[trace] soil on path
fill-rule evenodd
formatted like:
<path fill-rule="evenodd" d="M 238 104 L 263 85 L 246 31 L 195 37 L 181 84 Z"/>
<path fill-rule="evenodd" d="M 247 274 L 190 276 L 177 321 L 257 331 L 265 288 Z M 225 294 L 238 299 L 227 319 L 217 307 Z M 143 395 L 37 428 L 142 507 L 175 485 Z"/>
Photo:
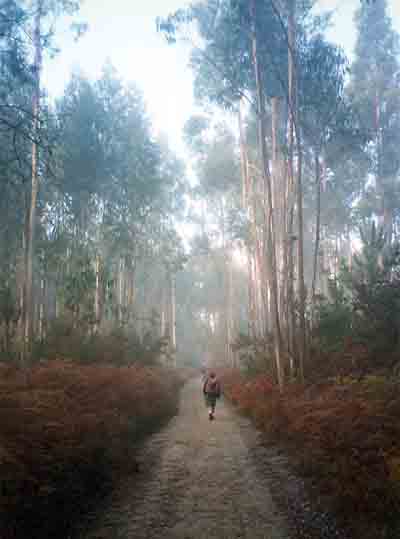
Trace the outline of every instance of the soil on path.
<path fill-rule="evenodd" d="M 91 516 L 92 521 L 80 535 L 81 539 L 159 539 L 293 539 L 299 537 L 314 537 L 314 534 L 303 534 L 294 526 L 285 502 L 289 503 L 287 490 L 281 488 L 281 456 L 276 453 L 266 455 L 257 439 L 257 432 L 247 420 L 238 416 L 229 405 L 222 401 L 217 403 L 216 419 L 210 422 L 201 392 L 201 380 L 195 380 L 188 383 L 182 391 L 180 413 L 159 432 L 151 437 L 138 452 L 139 473 L 133 474 L 116 489 L 102 509 Z M 292 497 L 299 499 L 297 488 L 291 482 Z M 327 537 L 318 525 L 318 537 Z"/>

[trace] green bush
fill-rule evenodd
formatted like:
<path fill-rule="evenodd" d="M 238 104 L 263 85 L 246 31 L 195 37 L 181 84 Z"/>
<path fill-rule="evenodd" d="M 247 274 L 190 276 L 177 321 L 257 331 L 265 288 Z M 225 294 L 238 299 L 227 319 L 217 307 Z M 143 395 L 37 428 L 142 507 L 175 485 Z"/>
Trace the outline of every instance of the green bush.
<path fill-rule="evenodd" d="M 346 339 L 351 338 L 353 342 L 364 345 L 368 350 L 370 358 L 389 358 L 398 348 L 400 337 L 400 246 L 396 244 L 387 244 L 384 234 L 374 226 L 367 232 L 361 230 L 362 248 L 359 253 L 354 254 L 352 266 L 343 263 L 338 279 L 330 284 L 330 299 L 323 298 L 317 308 L 317 322 L 314 335 L 322 350 L 328 352 L 343 349 Z"/>
<path fill-rule="evenodd" d="M 323 350 L 327 352 L 336 351 L 342 349 L 345 341 L 352 333 L 352 306 L 343 286 L 338 281 L 332 281 L 330 285 L 330 294 L 332 299 L 321 298 L 316 310 L 316 317 L 317 323 L 315 333 Z"/>
<path fill-rule="evenodd" d="M 85 329 L 74 328 L 69 318 L 59 318 L 51 325 L 43 342 L 36 342 L 34 346 L 34 352 L 33 356 L 35 360 L 71 359 L 85 363 L 103 362 L 122 366 L 137 362 L 146 365 L 156 365 L 168 346 L 168 339 L 160 338 L 156 333 L 149 330 L 143 336 L 139 335 L 135 328 L 130 326 L 114 328 L 104 333 L 89 335 Z"/>

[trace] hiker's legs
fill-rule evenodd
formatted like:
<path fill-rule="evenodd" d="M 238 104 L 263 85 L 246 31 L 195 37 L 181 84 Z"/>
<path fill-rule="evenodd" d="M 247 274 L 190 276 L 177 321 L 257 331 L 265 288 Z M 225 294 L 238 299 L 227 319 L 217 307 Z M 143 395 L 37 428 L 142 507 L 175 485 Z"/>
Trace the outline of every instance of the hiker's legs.
<path fill-rule="evenodd" d="M 212 419 L 214 415 L 215 411 L 216 403 L 216 396 L 214 395 L 208 395 L 208 399 L 209 413 L 209 418 Z"/>

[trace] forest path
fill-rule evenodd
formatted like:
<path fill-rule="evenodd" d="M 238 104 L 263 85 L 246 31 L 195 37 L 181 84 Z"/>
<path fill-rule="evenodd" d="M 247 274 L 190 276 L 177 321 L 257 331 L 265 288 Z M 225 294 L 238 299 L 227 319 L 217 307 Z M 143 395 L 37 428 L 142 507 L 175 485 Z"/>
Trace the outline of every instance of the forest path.
<path fill-rule="evenodd" d="M 283 494 L 284 506 L 288 501 L 288 492 L 282 485 L 282 478 L 273 471 L 280 468 L 282 458 L 276 452 L 271 454 L 260 445 L 257 432 L 249 421 L 237 415 L 228 403 L 218 402 L 215 421 L 209 421 L 201 390 L 201 383 L 199 379 L 188 383 L 182 391 L 180 413 L 159 432 L 148 439 L 138 452 L 139 472 L 129 478 L 114 492 L 104 508 L 91 518 L 88 530 L 79 536 L 85 539 L 152 539 L 156 538 L 193 539 L 290 539 L 299 536 L 290 531 L 286 510 L 280 511 L 273 498 L 272 491 Z M 318 537 L 324 537 L 319 527 Z M 292 495 L 297 499 L 297 492 Z"/>

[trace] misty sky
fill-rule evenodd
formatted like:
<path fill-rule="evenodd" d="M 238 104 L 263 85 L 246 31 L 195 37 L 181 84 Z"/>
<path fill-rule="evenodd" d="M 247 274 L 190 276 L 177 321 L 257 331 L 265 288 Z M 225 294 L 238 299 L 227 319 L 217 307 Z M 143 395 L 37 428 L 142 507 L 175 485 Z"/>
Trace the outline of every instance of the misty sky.
<path fill-rule="evenodd" d="M 156 31 L 155 18 L 170 13 L 184 5 L 185 0 L 84 0 L 79 18 L 89 24 L 89 31 L 76 44 L 69 35 L 66 26 L 59 24 L 57 43 L 62 50 L 55 59 L 47 62 L 44 74 L 44 82 L 52 96 L 56 96 L 61 94 L 72 70 L 79 68 L 90 78 L 98 77 L 105 62 L 109 58 L 123 79 L 136 82 L 144 93 L 146 104 L 156 130 L 167 133 L 172 145 L 177 152 L 182 152 L 181 133 L 182 126 L 193 110 L 192 87 L 192 78 L 190 72 L 186 67 L 187 55 L 181 46 L 168 46 L 163 39 Z M 336 9 L 334 20 L 335 25 L 329 32 L 329 38 L 343 46 L 349 55 L 354 47 L 355 33 L 352 21 L 354 10 L 359 4 L 359 0 L 320 0 L 319 4 L 322 10 Z M 400 32 L 400 0 L 388 0 L 395 28 Z"/>

